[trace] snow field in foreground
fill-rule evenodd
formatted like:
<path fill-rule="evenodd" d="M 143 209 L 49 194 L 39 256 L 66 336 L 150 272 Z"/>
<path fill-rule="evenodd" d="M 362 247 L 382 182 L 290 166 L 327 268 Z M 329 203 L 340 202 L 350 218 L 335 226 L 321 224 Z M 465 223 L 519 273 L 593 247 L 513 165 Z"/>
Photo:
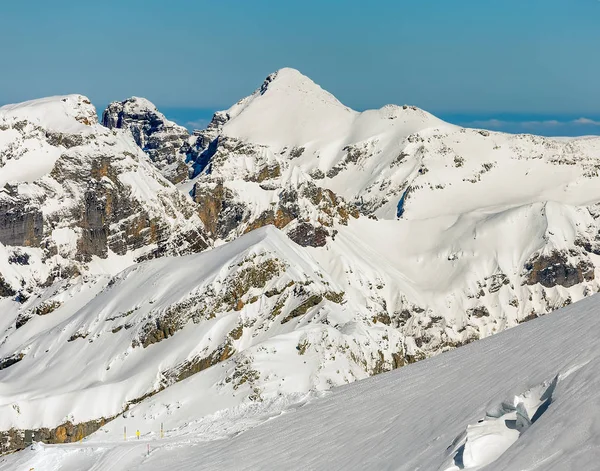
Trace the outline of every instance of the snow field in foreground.
<path fill-rule="evenodd" d="M 0 459 L 0 470 L 24 469 L 65 470 L 85 469 L 144 470 L 230 469 L 241 470 L 270 469 L 354 469 L 447 470 L 455 457 L 457 438 L 467 430 L 467 444 L 477 421 L 502 413 L 500 405 L 514 404 L 516 396 L 527 413 L 533 416 L 555 376 L 558 380 L 547 409 L 494 461 L 487 465 L 486 470 L 568 470 L 594 469 L 600 458 L 600 411 L 597 406 L 600 399 L 600 297 L 594 296 L 519 327 L 428 360 L 337 389 L 318 398 L 311 397 L 305 406 L 298 408 L 307 398 L 266 405 L 266 411 L 241 408 L 196 421 L 189 411 L 188 426 L 168 431 L 164 440 L 158 439 L 158 429 L 138 441 L 122 442 L 124 437 L 101 430 L 82 443 L 67 445 L 36 445 L 29 449 Z M 479 455 L 464 469 L 476 469 L 490 457 Z M 129 419 L 119 418 L 112 426 L 121 427 Z M 249 428 L 233 426 L 231 422 L 247 424 Z M 192 397 L 196 392 L 188 388 L 184 393 Z M 159 393 L 150 402 L 161 401 Z"/>

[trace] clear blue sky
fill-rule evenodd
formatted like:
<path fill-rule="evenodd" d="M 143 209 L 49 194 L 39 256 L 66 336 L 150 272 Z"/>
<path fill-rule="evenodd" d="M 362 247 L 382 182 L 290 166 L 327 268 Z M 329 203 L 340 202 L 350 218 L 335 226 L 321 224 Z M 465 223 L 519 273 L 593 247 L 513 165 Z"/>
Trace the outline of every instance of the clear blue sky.
<path fill-rule="evenodd" d="M 500 127 L 506 118 L 542 122 L 556 119 L 570 122 L 582 116 L 596 121 L 600 115 L 600 1 L 594 0 L 383 0 L 368 2 L 361 0 L 223 0 L 118 0 L 90 1 L 60 0 L 4 1 L 0 14 L 0 104 L 56 94 L 83 93 L 99 106 L 134 95 L 145 96 L 164 109 L 223 109 L 252 92 L 267 74 L 283 66 L 295 67 L 337 96 L 344 103 L 357 109 L 378 107 L 388 103 L 411 103 L 443 116 L 461 116 L 463 120 L 485 120 L 494 117 Z"/>

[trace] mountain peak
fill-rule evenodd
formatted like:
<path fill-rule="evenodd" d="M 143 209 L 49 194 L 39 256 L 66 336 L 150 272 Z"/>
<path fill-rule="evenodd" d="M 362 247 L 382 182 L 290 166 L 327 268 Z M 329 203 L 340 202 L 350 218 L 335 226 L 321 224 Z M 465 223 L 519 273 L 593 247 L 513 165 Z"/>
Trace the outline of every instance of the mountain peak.
<path fill-rule="evenodd" d="M 7 105 L 0 107 L 0 120 L 9 121 L 16 121 L 27 120 L 45 129 L 50 129 L 61 132 L 80 132 L 89 126 L 97 123 L 96 110 L 88 98 L 82 95 L 74 94 L 72 95 L 56 96 L 32 100 L 16 104 Z"/>
<path fill-rule="evenodd" d="M 174 124 L 167 120 L 164 116 L 152 102 L 145 98 L 133 96 L 123 101 L 115 101 L 110 103 L 103 114 L 103 124 L 110 128 L 119 126 L 115 123 L 106 122 L 113 116 L 116 120 L 117 115 L 126 116 L 135 116 L 150 115 L 161 121 L 168 122 L 170 124 Z"/>
<path fill-rule="evenodd" d="M 167 119 L 157 108 L 154 104 L 147 99 L 134 96 L 123 101 L 116 101 L 109 104 L 102 116 L 102 124 L 110 129 L 125 129 L 130 131 L 137 145 L 147 153 L 156 166 L 167 179 L 174 183 L 178 183 L 188 177 L 188 169 L 185 163 L 186 156 L 190 150 L 187 141 L 189 134 L 186 129 Z"/>
<path fill-rule="evenodd" d="M 159 113 L 158 108 L 151 101 L 147 99 L 142 97 L 132 96 L 121 103 L 130 112 L 139 111 L 137 112 L 149 111 Z"/>
<path fill-rule="evenodd" d="M 294 68 L 282 68 L 267 76 L 260 87 L 251 95 L 241 100 L 228 110 L 215 116 L 213 128 L 220 127 L 224 135 L 257 144 L 272 146 L 276 151 L 295 146 L 315 153 L 321 144 L 326 146 L 332 142 L 345 143 L 337 147 L 331 147 L 333 153 L 328 156 L 334 159 L 339 157 L 338 153 L 345 145 L 386 133 L 406 136 L 427 128 L 445 126 L 444 122 L 416 107 L 408 106 L 387 105 L 379 110 L 367 110 L 361 113 L 355 111 L 341 103 L 336 97 Z M 321 152 L 321 157 L 328 157 Z"/>
<path fill-rule="evenodd" d="M 272 84 L 295 87 L 301 88 L 306 87 L 320 87 L 309 78 L 296 69 L 287 67 L 284 67 L 268 75 L 260 88 L 260 92 L 263 93 L 267 91 L 268 87 Z"/>
<path fill-rule="evenodd" d="M 268 75 L 261 86 L 252 96 L 259 95 L 264 95 L 267 93 L 276 94 L 283 94 L 289 96 L 297 93 L 310 95 L 336 106 L 347 108 L 342 104 L 330 93 L 323 89 L 311 79 L 294 68 L 284 67 Z"/>
<path fill-rule="evenodd" d="M 358 114 L 341 103 L 330 93 L 323 89 L 309 78 L 292 68 L 282 68 L 266 77 L 261 86 L 251 95 L 241 100 L 226 112 L 229 120 L 223 129 L 225 134 L 263 144 L 281 145 L 300 144 L 320 139 L 329 134 L 332 127 L 339 128 L 341 124 L 349 124 Z"/>

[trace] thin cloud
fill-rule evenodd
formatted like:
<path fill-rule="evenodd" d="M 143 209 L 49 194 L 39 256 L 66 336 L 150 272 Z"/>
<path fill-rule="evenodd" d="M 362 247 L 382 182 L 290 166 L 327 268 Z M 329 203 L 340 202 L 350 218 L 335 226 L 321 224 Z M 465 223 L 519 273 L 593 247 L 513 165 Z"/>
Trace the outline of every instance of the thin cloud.
<path fill-rule="evenodd" d="M 565 121 L 553 120 L 540 120 L 518 121 L 501 120 L 497 119 L 479 120 L 464 123 L 465 126 L 480 128 L 502 129 L 502 128 L 519 126 L 525 128 L 551 128 L 577 126 L 600 126 L 600 121 L 584 117 L 578 118 L 579 119 Z"/>
<path fill-rule="evenodd" d="M 583 117 L 573 121 L 574 124 L 584 125 L 599 126 L 600 126 L 600 121 L 594 120 L 587 118 Z"/>

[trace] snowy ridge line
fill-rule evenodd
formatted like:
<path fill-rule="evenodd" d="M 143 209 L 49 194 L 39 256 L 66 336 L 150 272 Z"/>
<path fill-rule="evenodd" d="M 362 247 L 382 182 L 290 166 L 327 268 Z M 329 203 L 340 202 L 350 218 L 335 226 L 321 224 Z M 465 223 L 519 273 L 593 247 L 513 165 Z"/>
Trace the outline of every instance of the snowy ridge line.
<path fill-rule="evenodd" d="M 137 264 L 114 277 L 93 283 L 77 282 L 40 303 L 36 311 L 16 331 L 9 327 L 0 347 L 0 351 L 7 359 L 16 352 L 21 358 L 1 371 L 3 386 L 0 406 L 5 446 L 22 446 L 22 430 L 33 429 L 37 438 L 52 441 L 71 441 L 80 435 L 69 430 L 92 430 L 141 401 L 200 372 L 202 378 L 212 378 L 210 385 L 199 379 L 204 394 L 231 395 L 226 404 L 236 404 L 247 399 L 261 401 L 283 393 L 293 394 L 328 388 L 335 381 L 339 383 L 368 376 L 363 368 L 383 368 L 386 362 L 399 361 L 391 353 L 373 355 L 368 344 L 375 340 L 374 333 L 348 330 L 359 308 L 343 300 L 343 293 L 303 248 L 296 246 L 275 228 L 265 227 L 205 253 L 181 257 L 164 258 Z M 328 359 L 324 365 L 319 354 L 305 353 L 313 343 L 324 339 L 340 350 L 340 357 Z M 203 406 L 206 413 L 213 413 L 223 399 Z M 311 377 L 316 368 L 327 370 L 327 378 Z M 327 318 L 345 325 L 339 330 L 328 326 Z M 399 350 L 400 338 L 389 331 L 387 341 L 394 341 Z M 290 376 L 286 369 L 294 363 L 297 377 Z M 376 334 L 383 337 L 387 332 L 380 328 Z M 27 393 L 23 393 L 23 384 L 28 384 Z"/>

